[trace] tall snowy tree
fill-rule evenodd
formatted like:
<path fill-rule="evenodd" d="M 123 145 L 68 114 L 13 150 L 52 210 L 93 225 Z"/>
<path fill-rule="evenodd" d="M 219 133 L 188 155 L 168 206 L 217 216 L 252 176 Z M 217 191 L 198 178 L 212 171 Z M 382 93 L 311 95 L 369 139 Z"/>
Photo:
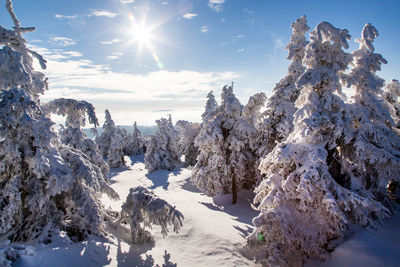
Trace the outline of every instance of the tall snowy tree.
<path fill-rule="evenodd" d="M 257 134 L 257 130 L 245 119 L 241 117 L 243 108 L 239 101 L 234 95 L 232 86 L 225 86 L 222 91 L 222 105 L 212 112 L 213 116 L 205 117 L 201 127 L 199 135 L 195 138 L 195 144 L 198 148 L 200 152 L 197 163 L 194 167 L 191 179 L 198 188 L 210 196 L 214 196 L 221 193 L 232 193 L 232 201 L 234 205 L 237 201 L 237 194 L 238 190 L 245 188 L 249 189 L 255 184 L 254 177 L 258 177 L 255 173 L 257 170 L 254 165 L 255 159 L 249 141 L 254 139 Z"/>
<path fill-rule="evenodd" d="M 310 29 L 307 25 L 307 21 L 305 16 L 303 16 L 291 24 L 292 32 L 291 39 L 286 48 L 289 52 L 287 59 L 292 61 L 288 69 L 288 73 L 275 87 L 272 95 L 268 100 L 266 106 L 266 111 L 261 115 L 265 118 L 260 128 L 262 132 L 261 139 L 262 144 L 259 150 L 259 156 L 262 157 L 268 154 L 275 146 L 278 143 L 285 139 L 293 129 L 293 115 L 296 111 L 295 102 L 299 96 L 300 90 L 296 84 L 297 81 L 304 72 L 305 68 L 302 63 L 305 51 L 305 48 L 308 43 L 304 34 Z"/>
<path fill-rule="evenodd" d="M 109 165 L 109 166 L 113 168 L 117 168 L 125 165 L 124 154 L 123 150 L 126 145 L 126 138 L 122 131 L 116 127 L 114 122 L 111 117 L 111 114 L 107 108 L 105 111 L 105 121 L 103 125 L 103 131 L 101 135 L 96 138 L 96 142 L 98 145 L 102 153 L 103 157 Z"/>
<path fill-rule="evenodd" d="M 180 120 L 176 122 L 176 126 L 179 130 L 180 134 L 179 135 L 179 152 L 185 156 L 185 163 L 189 166 L 195 166 L 197 157 L 199 154 L 198 147 L 195 147 L 194 141 L 196 137 L 199 133 L 199 129 L 200 127 L 199 123 L 192 123 L 184 120 Z"/>
<path fill-rule="evenodd" d="M 163 169 L 172 170 L 176 168 L 180 162 L 180 156 L 178 148 L 178 133 L 173 126 L 171 116 L 169 116 L 169 119 L 162 118 L 156 121 L 158 128 L 156 134 L 151 139 L 146 151 L 144 161 L 145 165 L 149 172 L 151 172 L 159 169 Z"/>
<path fill-rule="evenodd" d="M 89 233 L 99 234 L 102 230 L 104 213 L 98 195 L 103 192 L 108 194 L 112 197 L 118 197 L 93 165 L 81 151 L 65 146 L 58 142 L 55 134 L 51 129 L 53 122 L 46 117 L 40 105 L 39 97 L 47 88 L 47 80 L 43 74 L 33 70 L 32 61 L 32 56 L 37 57 L 44 69 L 46 63 L 41 56 L 27 48 L 27 43 L 22 34 L 35 29 L 22 27 L 13 10 L 12 1 L 6 0 L 6 7 L 14 23 L 14 30 L 8 30 L 0 27 L 0 61 L 0 122 L 0 243 L 5 240 L 20 241 L 39 239 L 43 241 L 51 238 L 52 231 L 59 229 L 64 230 L 71 236 L 78 239 Z"/>
<path fill-rule="evenodd" d="M 384 80 L 376 76 L 376 71 L 381 70 L 381 63 L 387 63 L 385 59 L 379 54 L 374 53 L 373 41 L 378 35 L 377 29 L 370 24 L 365 24 L 360 38 L 356 40 L 359 44 L 360 48 L 353 52 L 353 68 L 348 75 L 342 76 L 345 82 L 354 89 L 353 104 L 349 106 L 351 120 L 351 124 L 349 128 L 353 130 L 353 137 L 350 143 L 341 145 L 338 155 L 343 166 L 341 170 L 342 174 L 341 184 L 363 196 L 380 202 L 390 208 L 392 203 L 386 193 L 386 186 L 390 180 L 399 182 L 398 173 L 400 166 L 400 137 L 395 127 L 395 123 L 391 114 L 391 103 L 385 100 L 383 90 Z"/>
<path fill-rule="evenodd" d="M 351 142 L 352 134 L 348 129 L 347 111 L 346 106 L 341 98 L 341 86 L 339 78 L 347 68 L 352 57 L 341 49 L 349 47 L 347 41 L 350 37 L 347 30 L 338 29 L 326 22 L 322 22 L 310 33 L 310 42 L 306 47 L 303 62 L 306 69 L 297 82 L 297 86 L 301 91 L 296 103 L 297 110 L 294 115 L 293 131 L 281 142 L 261 161 L 260 170 L 266 177 L 256 189 L 255 203 L 259 203 L 260 214 L 252 220 L 256 228 L 248 238 L 248 244 L 264 264 L 274 266 L 299 266 L 308 258 L 313 257 L 325 258 L 330 250 L 343 238 L 349 224 L 358 224 L 364 226 L 375 226 L 378 220 L 388 216 L 388 210 L 380 203 L 342 185 L 340 173 L 331 172 L 332 160 L 332 151 L 339 153 L 339 142 L 347 143 Z"/>

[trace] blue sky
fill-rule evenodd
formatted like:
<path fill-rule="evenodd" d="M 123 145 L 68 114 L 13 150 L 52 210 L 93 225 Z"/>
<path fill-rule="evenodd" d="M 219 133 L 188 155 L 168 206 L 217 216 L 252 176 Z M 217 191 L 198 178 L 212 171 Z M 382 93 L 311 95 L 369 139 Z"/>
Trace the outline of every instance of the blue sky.
<path fill-rule="evenodd" d="M 288 64 L 284 48 L 290 38 L 290 24 L 303 14 L 307 16 L 308 24 L 312 30 L 320 21 L 327 21 L 337 27 L 348 29 L 352 36 L 349 53 L 358 46 L 353 40 L 358 38 L 364 23 L 372 23 L 381 34 L 375 42 L 376 52 L 381 53 L 389 62 L 378 75 L 388 80 L 400 77 L 399 33 L 400 17 L 400 1 L 325 1 L 245 0 L 93 0 L 80 1 L 42 0 L 14 0 L 14 9 L 23 26 L 34 26 L 38 29 L 33 33 L 25 35 L 31 46 L 47 58 L 50 89 L 42 98 L 44 102 L 57 96 L 87 100 L 95 105 L 98 116 L 102 122 L 105 107 L 109 108 L 116 124 L 131 124 L 136 120 L 139 125 L 152 125 L 156 119 L 171 113 L 174 120 L 181 119 L 199 121 L 205 104 L 207 92 L 213 89 L 218 100 L 223 85 L 235 81 L 234 91 L 244 105 L 248 97 L 261 91 L 269 95 L 275 84 L 285 75 Z M 0 11 L 0 26 L 11 28 L 11 21 L 3 7 Z M 143 32 L 146 37 L 138 36 L 137 32 Z"/>

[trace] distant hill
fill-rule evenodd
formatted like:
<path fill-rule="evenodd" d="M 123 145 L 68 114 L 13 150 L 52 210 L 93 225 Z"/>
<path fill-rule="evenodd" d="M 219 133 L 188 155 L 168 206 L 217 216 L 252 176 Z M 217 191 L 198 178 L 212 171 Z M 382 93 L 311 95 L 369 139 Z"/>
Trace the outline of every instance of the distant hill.
<path fill-rule="evenodd" d="M 137 126 L 143 135 L 151 135 L 155 134 L 157 130 L 157 126 L 155 125 L 153 126 Z M 118 126 L 118 128 L 123 128 L 127 130 L 129 134 L 133 132 L 133 126 L 121 125 Z M 90 128 L 84 128 L 83 131 L 88 137 L 93 138 L 93 134 L 91 133 Z M 99 134 L 100 134 L 104 131 L 103 130 L 101 126 L 96 128 Z"/>

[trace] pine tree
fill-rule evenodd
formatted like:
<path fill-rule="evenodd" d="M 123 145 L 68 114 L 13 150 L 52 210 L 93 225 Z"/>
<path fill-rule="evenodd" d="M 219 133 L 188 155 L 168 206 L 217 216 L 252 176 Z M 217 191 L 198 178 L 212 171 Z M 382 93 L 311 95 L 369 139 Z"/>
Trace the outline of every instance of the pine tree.
<path fill-rule="evenodd" d="M 131 135 L 128 135 L 128 141 L 124 152 L 125 154 L 130 156 L 142 154 L 144 151 L 144 143 L 142 135 L 140 131 L 137 126 L 136 122 L 135 120 L 133 127 L 133 131 Z"/>
<path fill-rule="evenodd" d="M 347 130 L 349 125 L 346 106 L 341 98 L 341 88 L 340 79 L 351 60 L 351 56 L 343 52 L 342 48 L 348 48 L 347 41 L 350 37 L 347 30 L 338 29 L 326 22 L 321 22 L 310 35 L 310 43 L 306 46 L 303 63 L 306 67 L 305 71 L 296 83 L 301 92 L 295 104 L 297 109 L 294 115 L 293 130 L 286 139 L 277 144 L 271 152 L 261 161 L 260 170 L 266 177 L 256 189 L 255 203 L 259 203 L 260 214 L 252 220 L 256 228 L 248 238 L 248 245 L 265 264 L 276 266 L 299 266 L 308 258 L 313 257 L 325 258 L 338 241 L 342 239 L 349 224 L 376 226 L 376 218 L 385 218 L 389 211 L 380 203 L 340 184 L 340 176 L 332 171 L 332 152 L 339 153 L 339 144 L 349 143 L 352 137 L 351 132 Z"/>
<path fill-rule="evenodd" d="M 308 43 L 304 34 L 310 29 L 307 25 L 307 21 L 305 16 L 303 16 L 291 24 L 292 32 L 291 39 L 286 48 L 289 52 L 287 59 L 291 60 L 292 62 L 288 69 L 288 73 L 275 87 L 272 95 L 268 100 L 266 106 L 266 111 L 261 115 L 265 118 L 261 126 L 259 127 L 262 133 L 261 138 L 261 145 L 258 153 L 260 157 L 266 156 L 275 146 L 278 143 L 285 139 L 293 129 L 293 115 L 296 110 L 295 103 L 301 90 L 295 85 L 300 76 L 304 73 L 305 69 L 302 63 L 305 51 L 305 48 Z"/>
<path fill-rule="evenodd" d="M 207 100 L 204 113 L 203 112 L 202 117 L 203 121 L 207 121 L 210 116 L 212 116 L 213 111 L 214 111 L 217 109 L 218 105 L 217 101 L 215 99 L 215 95 L 214 97 L 213 91 L 210 91 L 207 96 Z"/>
<path fill-rule="evenodd" d="M 255 184 L 256 170 L 254 163 L 255 159 L 254 155 L 251 150 L 250 142 L 257 134 L 257 130 L 245 119 L 241 117 L 243 108 L 239 101 L 234 95 L 232 86 L 225 86 L 222 91 L 222 104 L 205 118 L 202 124 L 199 135 L 195 138 L 195 146 L 197 146 L 200 152 L 197 162 L 193 169 L 191 181 L 201 190 L 211 197 L 221 193 L 232 193 L 232 201 L 234 205 L 237 201 L 237 191 L 243 188 L 249 189 Z"/>
<path fill-rule="evenodd" d="M 103 127 L 103 133 L 95 139 L 97 143 L 104 158 L 111 168 L 116 168 L 120 167 L 125 166 L 124 153 L 124 148 L 126 145 L 126 137 L 120 129 L 116 128 L 115 124 L 111 117 L 111 114 L 107 108 L 105 111 L 105 121 Z"/>
<path fill-rule="evenodd" d="M 7 239 L 13 241 L 21 241 L 38 239 L 43 241 L 51 239 L 52 230 L 64 230 L 75 240 L 82 238 L 88 233 L 101 234 L 104 214 L 102 205 L 98 199 L 99 193 L 106 193 L 113 197 L 117 197 L 116 193 L 111 189 L 98 168 L 92 164 L 82 152 L 59 143 L 51 128 L 54 123 L 46 117 L 40 105 L 39 95 L 47 89 L 47 80 L 43 74 L 33 70 L 32 61 L 32 56 L 38 58 L 43 68 L 46 62 L 41 56 L 27 48 L 27 43 L 21 34 L 35 30 L 32 28 L 23 28 L 14 13 L 11 0 L 6 0 L 6 7 L 15 25 L 14 30 L 8 30 L 0 27 L 0 46 L 0 62 L 10 62 L 9 68 L 0 68 L 0 221 L 0 242 Z"/>
<path fill-rule="evenodd" d="M 400 129 L 400 104 L 398 100 L 398 99 L 400 95 L 400 84 L 398 80 L 393 79 L 390 83 L 386 85 L 384 93 L 384 99 L 390 104 L 391 108 L 391 114 L 396 123 L 396 127 Z"/>
<path fill-rule="evenodd" d="M 151 172 L 160 169 L 172 170 L 176 168 L 180 162 L 180 157 L 178 149 L 178 134 L 172 123 L 171 115 L 168 120 L 163 118 L 156 121 L 158 128 L 157 132 L 151 139 L 146 151 L 144 161 L 145 165 L 149 172 Z"/>
<path fill-rule="evenodd" d="M 185 161 L 186 165 L 190 166 L 194 166 L 196 164 L 199 153 L 198 149 L 195 146 L 194 141 L 199 132 L 200 125 L 197 123 L 193 123 L 183 120 L 179 120 L 176 124 L 176 128 L 178 128 L 180 133 L 179 136 L 179 150 L 181 155 L 182 153 L 185 157 Z"/>

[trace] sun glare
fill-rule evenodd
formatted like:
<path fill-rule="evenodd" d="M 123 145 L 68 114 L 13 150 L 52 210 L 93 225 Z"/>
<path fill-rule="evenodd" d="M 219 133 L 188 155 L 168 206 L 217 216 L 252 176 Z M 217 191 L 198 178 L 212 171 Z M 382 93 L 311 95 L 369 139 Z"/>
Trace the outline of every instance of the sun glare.
<path fill-rule="evenodd" d="M 151 29 L 145 25 L 138 25 L 132 29 L 132 38 L 134 42 L 139 42 L 137 43 L 149 45 L 150 42 L 153 37 L 152 36 Z"/>

